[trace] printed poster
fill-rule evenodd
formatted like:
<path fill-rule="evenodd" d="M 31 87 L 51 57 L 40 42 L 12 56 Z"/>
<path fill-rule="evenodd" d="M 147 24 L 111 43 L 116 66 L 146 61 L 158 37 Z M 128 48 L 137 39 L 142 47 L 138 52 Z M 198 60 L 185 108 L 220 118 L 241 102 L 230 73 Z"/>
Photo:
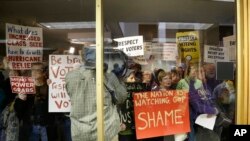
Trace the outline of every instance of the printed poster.
<path fill-rule="evenodd" d="M 134 107 L 135 122 L 136 132 L 137 139 L 149 138 L 153 137 L 171 135 L 181 133 L 185 133 L 190 131 L 189 109 L 188 100 L 188 91 L 182 90 L 171 90 L 167 91 L 153 91 L 141 92 L 133 93 Z"/>
<path fill-rule="evenodd" d="M 198 63 L 200 58 L 200 52 L 199 35 L 198 31 L 192 31 L 188 32 L 177 32 L 176 35 L 176 42 L 178 47 L 179 55 L 179 56 L 184 63 L 185 61 L 186 60 L 190 60 L 190 62 L 194 63 Z"/>
<path fill-rule="evenodd" d="M 74 64 L 79 63 L 81 63 L 81 57 L 78 55 L 50 55 L 49 58 L 49 78 L 51 81 L 51 83 L 49 85 L 49 112 L 70 112 L 71 102 L 70 104 L 70 99 L 66 91 L 65 82 L 65 80 L 66 74 L 74 69 Z"/>
<path fill-rule="evenodd" d="M 129 37 L 119 38 L 113 39 L 117 42 L 118 46 L 116 49 L 122 50 L 126 55 L 132 57 L 144 55 L 144 49 L 143 40 L 143 36 L 131 36 Z"/>
<path fill-rule="evenodd" d="M 42 51 L 43 45 L 43 37 L 42 28 L 36 27 L 23 26 L 19 25 L 11 24 L 7 23 L 6 26 L 6 52 L 8 59 L 10 63 L 10 69 L 19 70 L 27 70 L 31 68 L 31 63 L 38 62 L 42 62 L 43 50 Z"/>
<path fill-rule="evenodd" d="M 12 93 L 21 94 L 35 94 L 36 92 L 35 85 L 35 81 L 32 77 L 16 76 L 12 76 L 11 78 L 10 76 L 10 81 L 11 85 Z"/>
<path fill-rule="evenodd" d="M 214 63 L 219 61 L 221 62 L 225 62 L 229 60 L 228 52 L 228 48 L 224 47 L 219 47 L 207 45 L 205 45 L 204 48 L 204 62 L 210 63 Z"/>

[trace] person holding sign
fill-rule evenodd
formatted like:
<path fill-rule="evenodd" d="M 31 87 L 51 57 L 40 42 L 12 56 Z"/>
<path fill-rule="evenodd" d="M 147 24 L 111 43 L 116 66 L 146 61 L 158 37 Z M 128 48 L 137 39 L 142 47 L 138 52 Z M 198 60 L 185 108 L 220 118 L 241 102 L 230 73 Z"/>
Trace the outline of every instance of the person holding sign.
<path fill-rule="evenodd" d="M 159 72 L 158 76 L 158 80 L 160 85 L 152 90 L 164 90 L 162 91 L 169 90 L 174 90 L 175 88 L 174 86 L 173 88 L 172 81 L 172 73 L 170 72 L 160 71 L 162 72 Z M 175 138 L 182 136 L 181 138 L 185 139 L 186 138 L 186 134 L 178 134 L 174 135 L 166 136 L 163 138 L 168 141 L 174 141 L 175 139 Z"/>
<path fill-rule="evenodd" d="M 6 99 L 4 103 L 5 105 L 5 106 L 14 101 L 14 100 L 16 96 L 16 94 L 12 92 L 10 77 L 15 76 L 20 76 L 20 71 L 18 70 L 9 70 L 9 76 L 3 83 L 3 87 L 2 87 L 6 95 Z"/>
<path fill-rule="evenodd" d="M 36 93 L 27 95 L 25 94 L 18 94 L 18 100 L 17 98 L 14 106 L 19 118 L 23 123 L 23 124 L 20 135 L 20 140 L 28 141 L 28 140 L 32 141 L 37 140 L 45 141 L 52 140 L 56 140 L 54 133 L 55 129 L 51 128 L 53 127 L 54 119 L 52 115 L 48 113 L 48 87 L 46 81 L 46 71 L 45 66 L 41 62 L 32 64 L 31 71 L 31 76 L 35 79 Z"/>
<path fill-rule="evenodd" d="M 1 113 L 5 106 L 4 100 L 5 102 L 6 94 L 4 92 L 3 88 L 0 86 L 0 113 Z M 3 83 L 3 77 L 0 77 L 0 82 Z M 1 74 L 1 73 L 0 72 L 0 74 Z"/>
<path fill-rule="evenodd" d="M 154 90 L 169 90 L 173 89 L 172 86 L 172 74 L 169 72 L 161 71 L 158 75 L 159 84 L 160 84 L 159 86 L 153 89 Z"/>
<path fill-rule="evenodd" d="M 198 78 L 198 72 L 199 70 L 197 66 L 195 65 L 189 65 L 187 69 L 187 75 L 185 78 L 180 80 L 177 86 L 177 89 L 184 89 L 189 90 L 189 94 L 190 112 L 190 121 L 191 131 L 188 135 L 188 140 L 190 141 L 194 141 L 199 138 L 196 134 L 194 128 L 196 127 L 194 124 L 195 119 L 196 119 L 199 114 L 208 114 L 208 116 L 215 115 L 219 114 L 217 108 L 213 104 L 211 100 L 211 94 L 204 88 L 203 84 L 204 83 L 200 80 L 201 78 L 203 81 L 203 78 L 201 74 L 199 77 L 200 79 L 199 79 Z M 199 133 L 204 133 L 208 132 L 211 133 L 214 131 L 204 130 L 199 130 Z M 215 140 L 219 139 L 216 137 L 214 137 Z M 197 126 L 197 128 L 201 129 L 201 128 Z"/>

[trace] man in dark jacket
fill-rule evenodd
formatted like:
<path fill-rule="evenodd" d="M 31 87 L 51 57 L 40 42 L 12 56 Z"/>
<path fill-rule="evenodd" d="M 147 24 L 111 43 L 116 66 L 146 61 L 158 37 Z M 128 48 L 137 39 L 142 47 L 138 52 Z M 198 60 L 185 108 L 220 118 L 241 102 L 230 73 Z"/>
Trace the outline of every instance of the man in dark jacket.
<path fill-rule="evenodd" d="M 15 109 L 18 115 L 18 116 L 23 123 L 22 127 L 23 129 L 19 130 L 23 132 L 24 133 L 20 133 L 20 140 L 40 140 L 42 141 L 55 140 L 54 135 L 53 136 L 55 129 L 52 129 L 53 125 L 53 117 L 52 115 L 48 113 L 48 86 L 46 83 L 46 77 L 45 68 L 43 64 L 41 63 L 35 63 L 33 64 L 32 65 L 31 72 L 32 78 L 36 79 L 35 80 L 36 92 L 37 93 L 29 95 L 23 94 L 18 94 L 18 99 L 16 99 L 15 105 Z"/>

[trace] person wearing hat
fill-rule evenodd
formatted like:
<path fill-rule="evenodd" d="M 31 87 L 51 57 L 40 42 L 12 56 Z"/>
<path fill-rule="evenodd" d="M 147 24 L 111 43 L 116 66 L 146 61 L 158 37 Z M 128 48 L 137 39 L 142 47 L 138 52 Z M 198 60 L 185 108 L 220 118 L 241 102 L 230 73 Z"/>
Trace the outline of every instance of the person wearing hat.
<path fill-rule="evenodd" d="M 83 61 L 84 63 L 81 67 L 69 72 L 66 76 L 65 80 L 66 82 L 66 89 L 72 103 L 70 115 L 72 140 L 75 141 L 97 141 L 97 117 L 96 100 L 97 96 L 96 91 L 96 81 L 95 58 L 95 48 L 84 48 L 84 54 Z M 120 81 L 114 73 L 107 73 L 108 67 L 107 63 L 104 67 L 104 98 L 104 108 L 103 106 L 104 114 L 105 141 L 109 141 L 118 140 L 118 133 L 120 130 L 120 119 L 117 110 L 116 105 L 112 101 L 114 96 L 117 104 L 124 102 L 127 96 L 126 86 Z M 110 95 L 112 91 L 113 95 Z"/>

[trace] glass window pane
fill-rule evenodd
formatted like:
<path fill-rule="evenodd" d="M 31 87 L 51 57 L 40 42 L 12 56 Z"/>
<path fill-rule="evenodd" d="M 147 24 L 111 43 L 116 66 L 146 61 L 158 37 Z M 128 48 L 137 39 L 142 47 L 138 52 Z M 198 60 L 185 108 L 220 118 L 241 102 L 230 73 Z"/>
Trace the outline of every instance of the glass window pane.
<path fill-rule="evenodd" d="M 104 135 L 106 140 L 112 140 L 118 134 L 119 140 L 171 140 L 183 138 L 214 141 L 219 139 L 228 141 L 228 125 L 234 123 L 235 99 L 236 90 L 235 85 L 236 47 L 235 2 L 211 0 L 122 0 L 104 1 L 104 36 L 104 101 L 104 120 L 105 128 Z M 5 82 L 1 88 L 8 95 L 2 107 L 4 107 L 18 96 L 18 101 L 28 102 L 28 108 L 17 108 L 16 111 L 24 122 L 42 125 L 46 125 L 48 132 L 47 136 L 49 140 L 67 140 L 81 138 L 80 140 L 96 140 L 97 136 L 96 113 L 96 81 L 100 81 L 95 74 L 96 27 L 95 16 L 96 5 L 95 1 L 77 0 L 40 0 L 36 1 L 26 0 L 0 0 L 0 59 L 1 79 L 0 83 Z M 217 114 L 214 130 L 209 130 L 211 124 L 205 125 L 198 125 L 195 121 L 201 114 L 209 114 L 207 120 L 212 120 Z M 27 130 L 22 130 L 27 126 L 20 126 L 20 140 L 28 140 Z M 22 102 L 19 106 L 17 101 L 16 107 L 23 107 Z M 70 134 L 70 120 L 72 127 L 72 134 Z M 60 129 L 60 133 L 55 132 L 56 128 Z M 38 108 L 32 110 L 33 105 Z M 33 132 L 36 128 L 34 125 Z"/>
<path fill-rule="evenodd" d="M 124 80 L 128 93 L 126 101 L 122 104 L 118 105 L 118 109 L 123 127 L 119 134 L 119 140 L 126 140 L 144 139 L 155 140 L 173 140 L 177 138 L 189 138 L 189 140 L 223 140 L 228 140 L 229 135 L 228 130 L 228 125 L 234 123 L 235 99 L 235 69 L 236 61 L 235 2 L 231 2 L 207 0 L 192 0 L 188 1 L 178 0 L 173 1 L 169 0 L 152 1 L 148 0 L 140 1 L 114 1 L 110 2 L 106 2 L 104 6 L 105 12 L 104 18 L 108 30 L 111 32 L 112 42 L 108 47 L 112 46 L 115 50 L 120 50 L 126 54 L 126 62 L 124 67 L 123 63 L 115 63 L 117 58 L 113 60 L 105 59 L 108 64 L 108 72 L 113 72 Z M 204 125 L 198 121 L 203 115 L 206 119 Z M 127 75 L 121 76 L 121 75 L 123 71 Z M 223 116 L 226 121 L 222 123 Z M 215 125 L 211 125 L 214 119 Z"/>

